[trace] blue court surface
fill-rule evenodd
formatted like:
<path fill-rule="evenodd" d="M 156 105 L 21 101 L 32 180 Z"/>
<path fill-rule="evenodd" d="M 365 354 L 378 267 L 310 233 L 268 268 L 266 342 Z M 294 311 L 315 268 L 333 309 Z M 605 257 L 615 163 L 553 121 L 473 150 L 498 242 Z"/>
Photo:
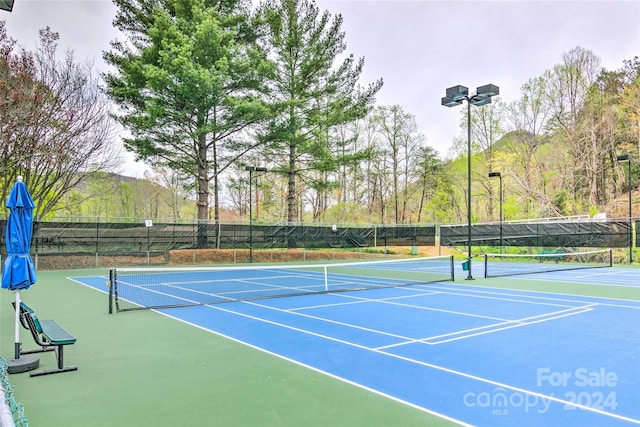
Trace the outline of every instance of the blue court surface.
<path fill-rule="evenodd" d="M 165 315 L 223 336 L 460 424 L 490 426 L 527 426 L 531 425 L 596 426 L 640 424 L 640 283 L 637 269 L 612 268 L 538 274 L 526 277 L 494 279 L 488 288 L 489 279 L 463 280 L 464 272 L 456 271 L 456 283 L 441 283 L 235 302 L 158 310 Z M 508 284 L 521 280 L 577 282 L 637 288 L 639 298 L 630 300 L 506 289 Z M 73 278 L 104 291 L 104 278 Z"/>

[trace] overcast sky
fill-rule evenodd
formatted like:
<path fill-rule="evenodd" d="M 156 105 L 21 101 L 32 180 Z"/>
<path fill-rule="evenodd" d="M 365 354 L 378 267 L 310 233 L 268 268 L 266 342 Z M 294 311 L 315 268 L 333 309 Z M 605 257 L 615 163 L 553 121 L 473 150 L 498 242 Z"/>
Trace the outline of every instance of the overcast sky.
<path fill-rule="evenodd" d="M 477 86 L 492 83 L 500 87 L 501 99 L 508 102 L 518 99 L 521 85 L 561 62 L 562 54 L 578 46 L 590 50 L 601 59 L 603 68 L 615 71 L 623 66 L 623 61 L 640 55 L 640 0 L 616 1 L 530 1 L 504 0 L 500 1 L 362 0 L 316 0 L 320 8 L 343 16 L 343 29 L 346 33 L 347 53 L 366 58 L 362 82 L 367 84 L 383 77 L 384 85 L 378 96 L 378 105 L 398 104 L 407 112 L 415 116 L 420 131 L 426 135 L 428 144 L 445 156 L 452 145 L 453 139 L 460 135 L 459 121 L 462 108 L 447 108 L 439 105 L 447 87 L 461 84 L 474 91 Z M 59 47 L 73 49 L 78 60 L 94 60 L 97 68 L 103 68 L 101 54 L 119 34 L 110 26 L 117 10 L 110 0 L 16 0 L 12 13 L 0 11 L 0 18 L 6 22 L 9 35 L 31 50 L 38 38 L 38 30 L 47 26 L 61 35 Z M 139 175 L 139 170 L 128 167 L 131 175 Z"/>

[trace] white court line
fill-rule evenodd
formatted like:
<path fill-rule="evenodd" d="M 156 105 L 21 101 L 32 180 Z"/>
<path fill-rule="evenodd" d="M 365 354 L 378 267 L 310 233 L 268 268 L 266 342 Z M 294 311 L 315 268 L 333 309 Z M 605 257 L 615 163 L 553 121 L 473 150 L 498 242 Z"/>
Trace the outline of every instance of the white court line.
<path fill-rule="evenodd" d="M 280 308 L 262 304 L 255 301 L 241 301 L 242 303 L 281 312 L 312 319 L 328 323 L 335 324 L 369 332 L 385 336 L 396 338 L 403 340 L 412 340 L 412 338 L 400 335 L 360 326 L 352 324 L 329 319 L 286 309 L 282 309 Z"/>
<path fill-rule="evenodd" d="M 291 308 L 287 308 L 286 310 L 291 312 L 295 312 L 301 310 L 316 309 L 321 308 L 341 306 L 349 305 L 360 304 L 368 302 L 369 301 L 352 301 L 337 303 L 318 304 L 318 305 L 307 306 Z"/>
<path fill-rule="evenodd" d="M 461 289 L 459 288 L 452 288 L 457 291 L 470 293 L 466 296 L 474 296 L 473 294 L 481 294 L 515 296 L 519 296 L 523 298 L 545 300 L 578 304 L 589 304 L 595 301 L 600 305 L 623 308 L 640 309 L 640 305 L 629 305 L 618 303 L 616 304 L 605 301 L 618 301 L 627 303 L 638 302 L 638 301 L 598 296 L 579 295 L 536 290 L 524 290 L 507 288 L 493 287 L 478 287 L 474 286 L 473 289 L 465 287 Z M 436 285 L 415 285 L 415 287 L 426 288 L 429 290 L 434 289 L 438 290 L 445 294 L 448 293 L 452 286 L 465 286 L 463 285 L 441 285 L 440 287 Z M 537 294 L 550 295 L 554 295 L 554 297 L 531 295 L 532 293 Z M 558 296 L 576 298 L 574 299 L 558 298 Z M 521 295 L 514 294 L 514 292 L 522 292 Z M 496 292 L 497 291 L 506 291 L 506 293 Z"/>
<path fill-rule="evenodd" d="M 431 345 L 436 345 L 469 338 L 477 336 L 530 325 L 573 315 L 588 312 L 593 310 L 591 307 L 598 305 L 593 303 L 591 306 L 577 307 L 528 317 L 491 325 L 463 330 L 440 335 L 423 338 L 401 343 L 378 347 L 379 349 L 397 347 L 418 342 Z M 440 338 L 449 338 L 442 340 L 436 340 Z"/>
<path fill-rule="evenodd" d="M 496 328 L 497 326 L 508 325 L 513 325 L 514 321 L 507 321 L 499 323 L 483 326 L 475 328 L 471 328 L 466 330 L 457 331 L 442 335 L 425 338 L 416 339 L 398 343 L 382 346 L 376 347 L 375 350 L 380 350 L 403 346 L 408 344 L 421 343 L 432 345 L 436 344 L 440 344 L 439 342 L 433 343 L 427 342 L 430 340 L 435 338 L 454 335 L 467 332 L 470 332 L 492 328 Z M 490 329 L 487 333 L 494 332 L 494 329 Z M 473 337 L 475 335 L 468 335 Z M 442 341 L 447 343 L 449 341 Z"/>
<path fill-rule="evenodd" d="M 490 331 L 486 331 L 462 336 L 434 342 L 428 342 L 425 340 L 422 341 L 432 345 L 445 343 L 463 339 L 467 339 L 472 337 L 502 331 L 519 327 L 528 326 L 533 324 L 540 323 L 565 317 L 571 316 L 588 312 L 593 311 L 593 309 L 586 309 L 582 310 L 577 311 L 571 310 L 572 312 L 556 316 L 538 320 L 524 323 L 521 323 L 496 329 Z"/>
<path fill-rule="evenodd" d="M 331 303 L 291 308 L 287 309 L 292 311 L 312 309 L 319 308 L 339 306 L 344 305 L 357 304 L 378 301 L 389 300 L 393 299 L 406 298 L 406 296 L 397 296 L 399 297 L 394 297 L 379 299 L 369 299 L 363 298 L 357 301 L 353 301 L 336 303 Z M 349 295 L 345 293 L 330 292 L 327 294 L 331 295 L 343 297 L 349 297 Z M 421 293 L 419 296 L 426 295 L 439 294 L 443 292 L 432 291 L 427 293 Z M 418 294 L 414 295 L 418 296 Z"/>
<path fill-rule="evenodd" d="M 450 314 L 494 320 L 505 322 L 511 322 L 511 319 L 505 319 L 496 317 L 456 311 L 418 305 L 394 302 L 394 300 L 426 296 L 440 294 L 449 294 L 446 292 L 427 292 L 429 293 L 424 293 L 391 297 L 387 298 L 374 299 L 370 298 L 365 298 L 345 293 L 329 293 L 332 295 L 353 299 L 358 303 L 367 303 L 372 302 L 420 309 L 429 311 L 442 312 Z M 330 307 L 343 305 L 352 303 L 332 303 L 316 306 L 311 306 L 297 307 L 293 309 L 286 309 L 291 312 L 321 307 Z"/>
<path fill-rule="evenodd" d="M 528 395 L 545 399 L 568 406 L 636 424 L 640 424 L 640 420 L 627 417 L 588 406 L 583 405 L 553 396 L 528 390 L 496 381 L 481 377 L 431 363 L 421 361 L 368 347 L 315 332 L 269 320 L 243 313 L 227 309 L 219 305 L 214 306 L 205 306 L 205 307 L 222 311 L 281 327 L 347 345 L 381 354 L 390 357 L 395 358 L 436 370 L 491 385 L 511 390 Z"/>
<path fill-rule="evenodd" d="M 351 298 L 366 302 L 374 302 L 405 307 L 415 308 L 428 311 L 440 312 L 444 313 L 484 319 L 493 320 L 504 322 L 509 322 L 513 320 L 507 319 L 496 317 L 457 311 L 445 309 L 441 309 L 432 307 L 403 303 L 399 303 L 391 300 L 412 298 L 408 296 L 389 298 L 375 299 L 363 298 L 353 295 L 340 295 L 347 298 Z M 444 295 L 448 293 L 440 293 Z"/>
<path fill-rule="evenodd" d="M 490 294 L 493 296 L 477 295 L 472 291 L 472 293 L 467 293 L 467 290 L 458 290 L 442 288 L 432 286 L 439 291 L 439 294 L 459 296 L 482 299 L 488 299 L 500 301 L 515 302 L 527 304 L 564 307 L 575 307 L 575 305 L 570 305 L 555 303 L 560 300 L 553 300 L 549 298 L 535 298 L 538 299 L 543 299 L 552 300 L 553 302 L 544 301 L 544 302 L 533 301 L 528 297 L 524 295 L 519 295 L 485 292 L 474 292 L 477 293 L 483 293 Z M 368 300 L 368 298 L 360 297 L 353 295 L 343 294 L 342 296 L 349 298 Z M 413 295 L 393 297 L 393 299 L 406 298 L 410 298 L 422 295 L 415 294 Z M 431 285 L 412 285 L 415 287 L 424 287 L 431 288 Z M 372 301 L 384 301 L 388 299 L 382 298 L 380 299 L 369 299 Z M 522 297 L 526 298 L 525 300 L 519 299 L 515 299 L 512 297 Z M 561 302 L 569 302 L 576 303 L 574 301 L 565 300 Z M 430 295 L 434 293 L 430 292 L 423 295 Z M 492 295 L 502 295 L 500 298 Z M 499 319 L 503 321 L 508 319 Z M 506 295 L 510 298 L 505 298 Z M 582 303 L 587 305 L 587 302 Z"/>
<path fill-rule="evenodd" d="M 556 281 L 577 284 L 587 284 L 597 286 L 627 287 L 636 288 L 640 287 L 640 282 L 632 276 L 640 276 L 640 270 L 628 269 L 629 270 L 604 269 L 595 271 L 591 270 L 585 270 L 581 273 L 577 270 L 570 271 L 566 270 L 561 271 L 543 272 L 541 276 L 522 277 L 522 275 L 505 277 L 511 279 L 550 282 Z M 604 277 L 607 279 L 602 282 L 593 282 L 597 277 Z"/>

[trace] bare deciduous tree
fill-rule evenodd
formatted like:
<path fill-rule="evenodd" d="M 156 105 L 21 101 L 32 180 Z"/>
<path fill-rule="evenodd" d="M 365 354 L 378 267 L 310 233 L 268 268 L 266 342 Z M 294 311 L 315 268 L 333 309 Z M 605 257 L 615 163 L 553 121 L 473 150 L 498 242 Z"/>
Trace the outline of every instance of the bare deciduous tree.
<path fill-rule="evenodd" d="M 66 52 L 63 59 L 59 60 L 57 54 L 58 34 L 47 28 L 40 31 L 40 41 L 34 53 L 17 47 L 15 40 L 8 37 L 4 22 L 0 22 L 0 137 L 1 155 L 0 180 L 6 190 L 19 174 L 24 177 L 36 205 L 36 215 L 43 216 L 56 209 L 64 194 L 68 192 L 93 171 L 109 169 L 117 161 L 116 146 L 113 142 L 114 128 L 109 113 L 109 104 L 93 75 L 91 65 L 76 63 L 71 51 Z"/>

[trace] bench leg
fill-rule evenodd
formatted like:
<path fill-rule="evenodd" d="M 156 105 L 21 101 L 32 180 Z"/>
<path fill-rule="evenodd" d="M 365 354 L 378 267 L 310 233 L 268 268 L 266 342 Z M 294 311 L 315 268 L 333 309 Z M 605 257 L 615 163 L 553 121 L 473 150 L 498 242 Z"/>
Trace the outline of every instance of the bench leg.
<path fill-rule="evenodd" d="M 54 349 L 56 353 L 57 365 L 57 369 L 36 371 L 30 373 L 31 378 L 32 377 L 46 375 L 64 372 L 74 371 L 78 369 L 77 366 L 71 366 L 65 367 L 63 360 L 63 351 L 64 345 L 55 345 Z"/>
<path fill-rule="evenodd" d="M 25 350 L 21 350 L 20 353 L 22 355 L 39 353 L 51 351 L 55 351 L 55 348 L 50 346 L 48 347 L 42 347 L 41 349 Z"/>
<path fill-rule="evenodd" d="M 79 368 L 76 366 L 69 366 L 61 369 L 43 370 L 30 372 L 30 377 L 33 377 L 46 375 L 59 373 L 64 372 L 75 371 Z"/>
<path fill-rule="evenodd" d="M 64 346 L 58 346 L 57 349 L 56 353 L 57 359 L 58 369 L 63 369 L 64 365 L 63 360 L 63 352 Z"/>

